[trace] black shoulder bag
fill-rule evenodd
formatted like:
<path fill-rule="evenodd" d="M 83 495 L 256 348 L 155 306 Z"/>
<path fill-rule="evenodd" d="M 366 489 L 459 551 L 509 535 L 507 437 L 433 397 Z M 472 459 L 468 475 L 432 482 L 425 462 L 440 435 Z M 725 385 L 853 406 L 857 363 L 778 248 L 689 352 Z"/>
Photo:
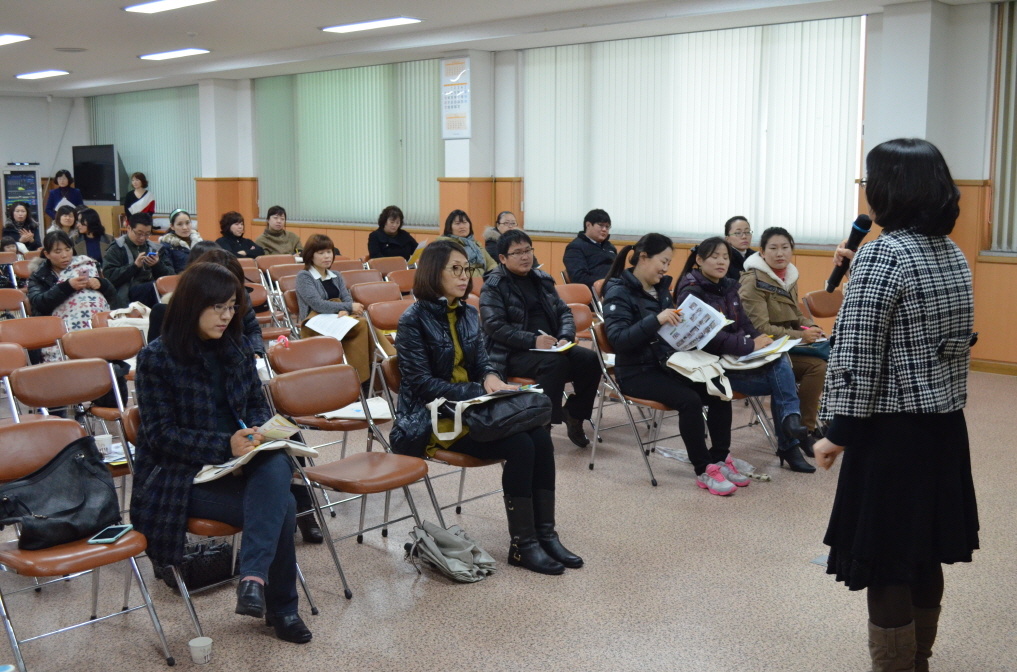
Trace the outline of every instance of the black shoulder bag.
<path fill-rule="evenodd" d="M 21 533 L 18 546 L 24 550 L 39 550 L 83 539 L 121 520 L 120 509 L 112 477 L 98 450 L 92 437 L 83 437 L 69 444 L 47 464 L 35 472 L 23 478 L 0 486 L 0 525 L 21 524 Z"/>

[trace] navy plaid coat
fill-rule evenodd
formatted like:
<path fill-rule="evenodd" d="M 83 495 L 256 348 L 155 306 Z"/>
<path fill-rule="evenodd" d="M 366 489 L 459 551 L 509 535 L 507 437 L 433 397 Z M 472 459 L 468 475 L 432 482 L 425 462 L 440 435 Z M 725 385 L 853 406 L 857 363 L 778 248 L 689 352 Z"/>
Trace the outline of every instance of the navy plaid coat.
<path fill-rule="evenodd" d="M 178 564 L 182 559 L 187 529 L 188 506 L 193 479 L 203 465 L 222 463 L 231 457 L 230 434 L 216 431 L 216 406 L 211 378 L 202 363 L 182 364 L 172 357 L 160 339 L 156 339 L 139 353 L 137 360 L 136 392 L 141 418 L 141 425 L 137 441 L 131 507 L 131 521 L 148 539 L 148 554 L 156 565 Z M 245 342 L 238 346 L 229 344 L 222 354 L 227 395 L 230 405 L 250 428 L 263 424 L 271 415 L 256 369 L 252 348 Z"/>

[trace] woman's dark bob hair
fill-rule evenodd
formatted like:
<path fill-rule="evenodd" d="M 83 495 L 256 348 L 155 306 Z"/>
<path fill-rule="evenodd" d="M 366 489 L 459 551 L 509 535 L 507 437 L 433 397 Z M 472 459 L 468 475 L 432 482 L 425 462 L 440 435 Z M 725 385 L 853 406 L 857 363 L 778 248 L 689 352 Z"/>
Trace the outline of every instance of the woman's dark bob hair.
<path fill-rule="evenodd" d="M 303 249 L 302 254 L 305 269 L 310 270 L 313 265 L 314 255 L 319 252 L 326 250 L 334 252 L 334 243 L 328 236 L 321 234 L 314 234 L 308 238 Z"/>
<path fill-rule="evenodd" d="M 275 205 L 268 208 L 266 216 L 266 220 L 271 217 L 277 215 L 281 215 L 285 219 L 287 218 L 287 214 L 285 209 L 279 205 Z"/>
<path fill-rule="evenodd" d="M 940 151 L 932 144 L 923 139 L 893 139 L 878 145 L 870 151 L 866 159 L 867 182 L 865 194 L 875 220 L 885 231 L 913 229 L 924 235 L 947 235 L 952 231 L 959 213 L 960 191 L 955 185 L 948 167 Z"/>
<path fill-rule="evenodd" d="M 62 176 L 67 178 L 68 182 L 68 188 L 74 183 L 73 177 L 69 170 L 62 169 L 57 171 L 54 177 L 54 184 L 58 182 L 59 178 Z"/>
<path fill-rule="evenodd" d="M 414 280 L 413 295 L 418 300 L 439 301 L 444 295 L 442 275 L 452 252 L 458 252 L 465 257 L 467 252 L 458 242 L 447 240 L 436 240 L 425 247 L 417 264 L 417 269 Z M 465 292 L 462 298 L 468 296 L 472 290 L 472 276 L 468 282 Z"/>
<path fill-rule="evenodd" d="M 171 356 L 180 363 L 194 363 L 200 360 L 202 339 L 199 333 L 199 320 L 205 310 L 217 304 L 226 304 L 232 297 L 236 303 L 236 310 L 222 337 L 216 342 L 221 351 L 230 345 L 239 346 L 243 340 L 243 319 L 247 309 L 246 293 L 243 285 L 233 273 L 224 266 L 214 263 L 198 262 L 186 269 L 182 274 L 166 310 L 161 338 Z"/>
<path fill-rule="evenodd" d="M 136 178 L 141 182 L 142 188 L 148 189 L 148 181 L 146 176 L 141 172 L 134 172 L 130 177 L 131 181 Z"/>
<path fill-rule="evenodd" d="M 378 220 L 378 228 L 383 230 L 389 218 L 395 217 L 398 218 L 400 223 L 399 230 L 401 230 L 404 222 L 404 216 L 402 211 L 398 206 L 390 205 L 385 208 L 380 214 Z"/>
<path fill-rule="evenodd" d="M 445 221 L 443 235 L 448 236 L 454 235 L 452 232 L 452 224 L 458 219 L 463 219 L 470 224 L 470 235 L 473 235 L 473 228 L 472 221 L 465 211 L 457 209 L 450 212 Z"/>
<path fill-rule="evenodd" d="M 220 220 L 220 231 L 223 237 L 232 235 L 230 229 L 233 224 L 238 223 L 244 223 L 244 217 L 238 212 L 234 211 L 230 211 L 223 214 Z"/>
<path fill-rule="evenodd" d="M 92 237 L 97 239 L 102 237 L 106 233 L 100 217 L 96 210 L 89 208 L 80 211 L 78 215 L 78 220 L 86 225 L 88 234 Z"/>
<path fill-rule="evenodd" d="M 673 249 L 673 241 L 668 237 L 658 233 L 648 233 L 643 236 L 633 245 L 626 245 L 618 253 L 605 278 L 604 284 L 606 285 L 608 280 L 619 277 L 625 269 L 626 261 L 630 262 L 630 269 L 635 267 L 644 252 L 648 258 L 653 257 L 668 249 Z"/>
<path fill-rule="evenodd" d="M 63 216 L 68 214 L 75 215 L 76 220 L 76 210 L 75 206 L 71 205 L 64 205 L 56 210 L 56 216 L 53 220 L 59 225 L 60 221 Z"/>

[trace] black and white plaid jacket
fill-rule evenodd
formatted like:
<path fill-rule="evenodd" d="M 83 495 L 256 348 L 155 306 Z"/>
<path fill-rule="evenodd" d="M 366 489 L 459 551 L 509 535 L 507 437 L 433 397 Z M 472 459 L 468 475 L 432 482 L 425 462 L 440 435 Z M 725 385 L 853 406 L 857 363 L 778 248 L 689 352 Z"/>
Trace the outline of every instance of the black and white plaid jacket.
<path fill-rule="evenodd" d="M 974 342 L 972 281 L 969 267 L 960 249 L 947 236 L 926 236 L 909 229 L 885 233 L 859 250 L 851 267 L 851 276 L 833 333 L 834 345 L 828 364 L 821 414 L 824 421 L 838 415 L 862 418 L 885 413 L 946 413 L 964 408 L 971 346 Z"/>

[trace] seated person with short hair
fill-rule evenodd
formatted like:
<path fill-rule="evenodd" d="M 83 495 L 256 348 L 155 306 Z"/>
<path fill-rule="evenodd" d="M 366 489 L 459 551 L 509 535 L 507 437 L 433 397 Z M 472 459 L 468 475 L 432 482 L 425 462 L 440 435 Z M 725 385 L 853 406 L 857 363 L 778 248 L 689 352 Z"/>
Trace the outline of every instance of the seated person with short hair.
<path fill-rule="evenodd" d="M 570 440 L 582 448 L 590 443 L 583 430 L 583 420 L 590 420 L 601 374 L 596 354 L 591 350 L 577 346 L 558 353 L 530 351 L 535 348 L 545 350 L 574 341 L 576 332 L 572 311 L 556 292 L 554 280 L 547 273 L 533 268 L 532 240 L 525 232 L 515 229 L 505 233 L 498 240 L 499 266 L 486 275 L 480 298 L 481 317 L 491 364 L 505 377 L 534 378 L 552 402 L 552 425 L 565 422 Z M 562 406 L 565 383 L 573 381 L 575 391 Z"/>
<path fill-rule="evenodd" d="M 615 246 L 609 242 L 611 223 L 611 219 L 607 212 L 601 209 L 593 209 L 584 217 L 584 231 L 580 232 L 573 241 L 568 244 L 563 256 L 563 260 L 570 283 L 586 284 L 592 290 L 594 282 L 605 278 L 613 263 L 617 254 Z"/>
<path fill-rule="evenodd" d="M 149 240 L 152 230 L 152 216 L 144 211 L 130 216 L 128 223 L 128 232 L 115 240 L 113 245 L 108 248 L 103 258 L 102 274 L 117 288 L 117 308 L 124 308 L 134 301 L 138 301 L 151 308 L 158 303 L 158 296 L 154 286 L 156 279 L 174 274 L 173 268 L 167 260 L 162 246 Z"/>

